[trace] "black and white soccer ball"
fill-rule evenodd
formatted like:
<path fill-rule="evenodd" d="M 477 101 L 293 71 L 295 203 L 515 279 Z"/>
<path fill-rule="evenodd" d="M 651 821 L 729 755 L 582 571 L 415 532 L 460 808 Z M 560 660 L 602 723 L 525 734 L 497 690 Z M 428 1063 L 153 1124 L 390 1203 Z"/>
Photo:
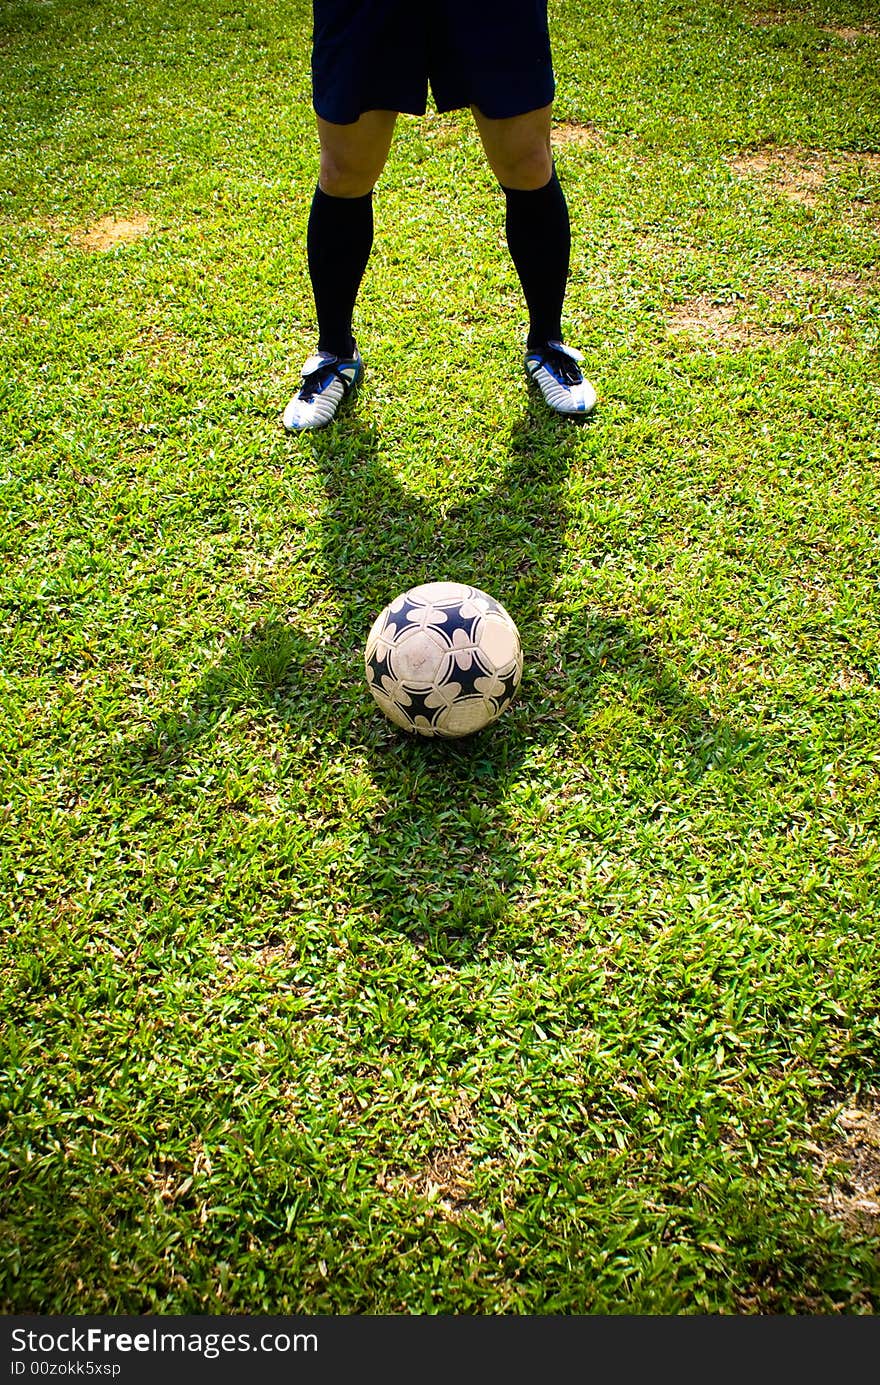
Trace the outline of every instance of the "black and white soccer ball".
<path fill-rule="evenodd" d="M 458 582 L 440 581 L 417 586 L 397 596 L 376 618 L 367 637 L 364 656 L 367 682 L 375 702 L 392 722 L 409 732 L 428 737 L 463 737 L 479 731 L 497 720 L 512 701 L 522 677 L 523 661 L 520 637 L 514 621 L 500 603 L 478 588 Z"/>

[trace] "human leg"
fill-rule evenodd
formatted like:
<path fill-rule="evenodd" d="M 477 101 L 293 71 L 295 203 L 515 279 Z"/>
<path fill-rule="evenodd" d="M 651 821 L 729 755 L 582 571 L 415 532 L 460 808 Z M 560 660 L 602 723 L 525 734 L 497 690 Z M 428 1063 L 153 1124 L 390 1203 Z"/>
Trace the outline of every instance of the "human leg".
<path fill-rule="evenodd" d="M 344 125 L 330 123 L 319 116 L 320 172 L 310 211 L 307 234 L 307 257 L 319 328 L 318 352 L 303 365 L 303 384 L 284 412 L 284 425 L 291 431 L 320 426 L 334 416 L 340 402 L 361 377 L 362 365 L 352 332 L 352 318 L 357 295 L 370 254 L 373 236 L 372 190 L 387 159 L 397 113 L 380 109 L 363 113 L 357 121 Z"/>
<path fill-rule="evenodd" d="M 472 110 L 488 161 L 505 194 L 507 243 L 524 292 L 529 315 L 526 368 L 552 408 L 561 413 L 585 414 L 595 406 L 595 391 L 579 370 L 580 353 L 563 344 L 562 311 L 569 273 L 571 237 L 567 203 L 553 163 L 550 140 L 551 109 L 549 105 L 524 114 L 500 120 L 487 118 L 477 107 Z"/>
<path fill-rule="evenodd" d="M 489 163 L 506 196 L 506 232 L 508 246 L 523 289 L 530 317 L 527 347 L 532 348 L 551 340 L 562 340 L 561 316 L 568 275 L 570 255 L 570 226 L 566 201 L 553 164 L 550 144 L 551 112 L 550 106 L 505 120 L 489 120 L 475 108 L 474 115 Z"/>
<path fill-rule="evenodd" d="M 354 346 L 351 328 L 354 307 L 373 241 L 372 191 L 387 159 L 397 114 L 390 111 L 368 111 L 351 125 L 334 125 L 318 117 L 320 148 L 320 176 L 311 207 L 307 235 L 307 255 L 319 329 L 319 350 L 350 357 Z"/>

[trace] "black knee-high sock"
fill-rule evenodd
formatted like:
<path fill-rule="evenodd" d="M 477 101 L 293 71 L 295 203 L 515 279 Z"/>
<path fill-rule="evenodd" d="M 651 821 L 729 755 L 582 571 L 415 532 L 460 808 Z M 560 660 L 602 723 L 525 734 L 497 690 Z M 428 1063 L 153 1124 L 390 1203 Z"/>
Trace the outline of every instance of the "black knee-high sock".
<path fill-rule="evenodd" d="M 530 318 L 527 349 L 533 349 L 550 340 L 562 340 L 561 316 L 569 269 L 571 238 L 567 203 L 555 170 L 545 186 L 534 191 L 503 188 L 506 198 L 506 232 L 508 246 L 523 289 Z"/>
<path fill-rule="evenodd" d="M 368 261 L 373 239 L 373 218 L 372 193 L 356 198 L 332 197 L 316 187 L 309 218 L 307 233 L 307 259 L 315 302 L 319 332 L 318 349 L 342 356 L 351 356 L 353 352 L 352 317 L 357 294 Z"/>

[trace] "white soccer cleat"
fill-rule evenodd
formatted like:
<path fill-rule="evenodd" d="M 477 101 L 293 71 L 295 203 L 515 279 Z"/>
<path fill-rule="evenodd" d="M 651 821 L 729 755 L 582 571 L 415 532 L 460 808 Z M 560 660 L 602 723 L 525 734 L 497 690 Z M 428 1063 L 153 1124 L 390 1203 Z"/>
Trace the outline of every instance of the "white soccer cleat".
<path fill-rule="evenodd" d="M 363 363 L 356 346 L 353 357 L 342 358 L 327 352 L 319 352 L 309 358 L 302 367 L 302 383 L 298 393 L 288 402 L 283 415 L 283 424 L 286 430 L 293 432 L 316 429 L 324 426 L 334 418 L 341 403 L 358 384 L 363 374 Z"/>
<path fill-rule="evenodd" d="M 526 352 L 525 367 L 529 376 L 537 385 L 550 408 L 563 415 L 574 417 L 584 417 L 594 409 L 597 399 L 595 387 L 582 375 L 579 365 L 584 356 L 576 349 L 557 341 L 550 341 L 540 348 Z"/>

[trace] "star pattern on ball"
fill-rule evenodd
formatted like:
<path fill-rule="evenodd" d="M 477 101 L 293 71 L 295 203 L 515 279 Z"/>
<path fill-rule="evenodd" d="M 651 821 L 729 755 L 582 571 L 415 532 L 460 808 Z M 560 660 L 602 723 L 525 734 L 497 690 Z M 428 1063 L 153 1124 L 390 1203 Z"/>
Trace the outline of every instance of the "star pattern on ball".
<path fill-rule="evenodd" d="M 523 661 L 520 637 L 514 621 L 499 602 L 479 589 L 460 582 L 434 582 L 415 587 L 397 596 L 380 613 L 369 631 L 364 654 L 366 679 L 376 704 L 397 727 L 422 736 L 457 737 L 472 734 L 496 721 L 512 701 L 522 678 Z"/>

